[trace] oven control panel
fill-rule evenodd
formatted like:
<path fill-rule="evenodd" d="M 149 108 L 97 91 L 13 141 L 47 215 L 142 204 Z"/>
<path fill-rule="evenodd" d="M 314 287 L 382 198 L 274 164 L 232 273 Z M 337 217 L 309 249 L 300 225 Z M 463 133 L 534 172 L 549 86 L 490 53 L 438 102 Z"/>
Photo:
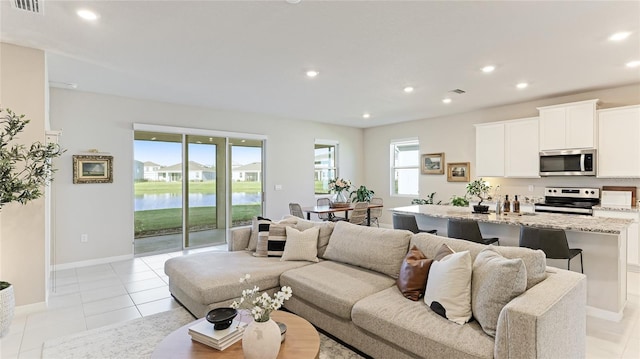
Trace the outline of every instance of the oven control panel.
<path fill-rule="evenodd" d="M 577 198 L 600 199 L 600 188 L 570 188 L 550 187 L 546 187 L 545 190 L 545 197 L 564 197 Z"/>

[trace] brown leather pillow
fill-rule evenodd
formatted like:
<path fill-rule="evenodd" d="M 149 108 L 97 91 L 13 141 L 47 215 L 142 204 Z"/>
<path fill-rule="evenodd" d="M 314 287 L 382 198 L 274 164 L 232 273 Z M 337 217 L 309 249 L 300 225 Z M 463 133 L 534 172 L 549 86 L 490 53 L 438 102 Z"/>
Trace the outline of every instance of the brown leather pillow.
<path fill-rule="evenodd" d="M 434 260 L 426 258 L 424 254 L 414 245 L 407 254 L 401 266 L 399 276 L 396 283 L 398 288 L 406 298 L 414 301 L 418 301 L 420 297 L 424 295 L 429 270 L 433 261 Z"/>

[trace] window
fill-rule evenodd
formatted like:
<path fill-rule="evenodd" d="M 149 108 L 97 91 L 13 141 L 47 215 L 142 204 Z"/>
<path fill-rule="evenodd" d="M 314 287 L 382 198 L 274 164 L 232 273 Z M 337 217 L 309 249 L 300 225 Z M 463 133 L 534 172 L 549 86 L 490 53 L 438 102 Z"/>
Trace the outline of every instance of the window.
<path fill-rule="evenodd" d="M 405 140 L 403 141 L 393 141 L 390 146 L 391 166 L 391 195 L 418 195 L 419 189 L 418 181 L 419 177 L 419 144 L 418 140 Z"/>
<path fill-rule="evenodd" d="M 330 180 L 336 178 L 338 175 L 337 161 L 338 143 L 334 141 L 320 140 L 316 140 L 315 144 L 314 165 L 315 170 L 314 179 L 315 194 L 329 194 L 329 188 L 328 184 Z"/>

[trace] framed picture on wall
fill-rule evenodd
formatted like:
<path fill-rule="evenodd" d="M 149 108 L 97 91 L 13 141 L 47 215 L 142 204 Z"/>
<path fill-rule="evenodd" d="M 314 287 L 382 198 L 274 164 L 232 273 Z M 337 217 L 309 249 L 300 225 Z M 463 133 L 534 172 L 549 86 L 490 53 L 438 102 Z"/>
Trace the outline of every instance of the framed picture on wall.
<path fill-rule="evenodd" d="M 445 157 L 444 153 L 433 153 L 431 154 L 423 154 L 421 157 L 421 174 L 444 174 L 444 161 Z"/>
<path fill-rule="evenodd" d="M 469 182 L 470 174 L 469 175 L 470 169 L 470 162 L 461 162 L 457 163 L 447 163 L 447 182 Z"/>
<path fill-rule="evenodd" d="M 113 183 L 113 156 L 95 155 L 73 155 L 73 184 L 92 183 Z"/>

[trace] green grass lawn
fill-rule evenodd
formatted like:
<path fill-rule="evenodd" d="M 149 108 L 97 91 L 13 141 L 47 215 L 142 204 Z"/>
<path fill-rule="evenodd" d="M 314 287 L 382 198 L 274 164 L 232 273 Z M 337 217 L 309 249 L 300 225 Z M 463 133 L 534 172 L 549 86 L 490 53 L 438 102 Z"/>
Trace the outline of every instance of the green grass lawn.
<path fill-rule="evenodd" d="M 182 191 L 182 186 L 181 182 L 136 182 L 134 185 L 135 195 L 152 194 L 162 194 L 166 193 L 175 194 L 180 194 Z M 207 181 L 205 182 L 189 182 L 189 191 L 192 193 L 196 193 L 211 194 L 216 193 L 216 181 Z M 252 193 L 258 193 L 262 191 L 261 182 L 234 182 L 231 184 L 233 193 L 241 192 Z"/>
<path fill-rule="evenodd" d="M 182 231 L 182 210 L 178 208 L 136 211 L 134 214 L 135 232 L 135 238 L 146 236 L 179 233 Z M 207 229 L 217 228 L 216 209 L 215 205 L 207 207 L 194 207 L 189 210 L 189 218 L 190 228 Z M 236 205 L 232 206 L 232 225 L 250 222 L 253 216 L 260 215 L 260 204 L 253 205 Z"/>

